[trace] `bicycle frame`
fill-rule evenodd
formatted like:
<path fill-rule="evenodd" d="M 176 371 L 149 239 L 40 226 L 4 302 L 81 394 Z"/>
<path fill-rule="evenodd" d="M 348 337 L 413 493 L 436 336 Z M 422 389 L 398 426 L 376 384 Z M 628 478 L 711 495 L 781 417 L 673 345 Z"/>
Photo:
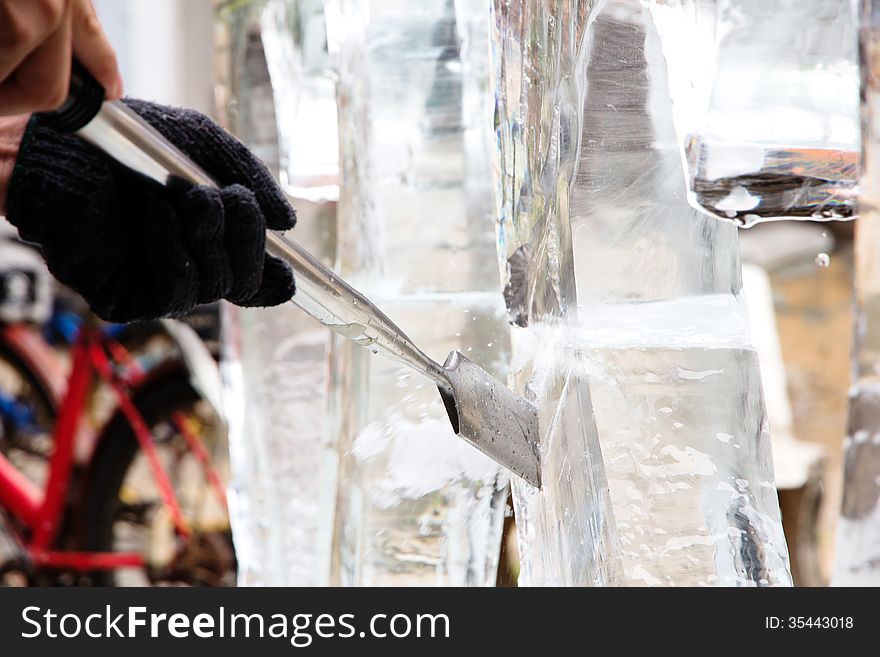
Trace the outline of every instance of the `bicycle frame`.
<path fill-rule="evenodd" d="M 83 572 L 145 566 L 144 557 L 138 553 L 78 552 L 53 549 L 64 521 L 66 504 L 73 474 L 75 445 L 80 422 L 86 411 L 89 392 L 98 379 L 108 385 L 115 393 L 119 410 L 131 427 L 145 456 L 163 503 L 169 511 L 178 535 L 187 538 L 191 533 L 166 471 L 160 460 L 149 427 L 129 395 L 128 387 L 142 379 L 144 374 L 121 345 L 102 333 L 98 327 L 85 326 L 72 346 L 72 368 L 53 434 L 54 449 L 49 461 L 47 483 L 42 490 L 25 477 L 4 455 L 0 454 L 0 503 L 30 534 L 25 546 L 34 565 Z M 206 470 L 210 484 L 225 502 L 225 492 L 216 473 L 206 458 L 206 452 L 191 428 L 185 425 L 183 414 L 176 414 L 173 420 L 183 434 L 186 441 Z M 117 361 L 127 365 L 128 375 L 124 377 L 115 371 L 107 352 Z"/>

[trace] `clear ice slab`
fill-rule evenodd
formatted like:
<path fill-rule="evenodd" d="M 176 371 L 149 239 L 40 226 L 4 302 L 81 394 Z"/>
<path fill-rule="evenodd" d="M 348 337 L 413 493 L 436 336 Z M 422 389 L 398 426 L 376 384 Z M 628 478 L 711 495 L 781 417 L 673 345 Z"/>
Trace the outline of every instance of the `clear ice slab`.
<path fill-rule="evenodd" d="M 276 114 L 280 119 L 277 123 L 280 152 L 279 177 L 282 185 L 292 197 L 311 201 L 334 200 L 338 197 L 339 154 L 335 83 L 330 73 L 332 63 L 327 47 L 323 0 L 263 0 L 265 5 L 260 12 L 259 23 L 271 80 Z"/>
<path fill-rule="evenodd" d="M 290 303 L 275 308 L 241 309 L 227 308 L 224 377 L 231 401 L 230 445 L 233 474 L 229 499 L 241 586 L 320 586 L 329 584 L 338 459 L 329 422 L 329 385 L 330 332 Z M 312 79 L 318 72 L 295 33 L 286 29 L 297 10 L 314 24 L 315 3 L 265 0 L 217 7 L 218 111 L 221 121 L 277 174 L 281 171 L 289 192 L 319 186 L 326 190 L 327 180 L 306 176 L 304 172 L 324 169 L 323 151 L 311 152 L 317 159 L 313 168 L 302 152 L 290 158 L 290 123 L 303 117 L 290 111 L 291 105 L 308 108 L 326 101 L 326 78 Z M 327 263 L 334 254 L 333 205 L 293 200 L 300 218 L 295 239 Z M 312 138 L 335 143 L 336 127 L 331 121 L 328 135 L 312 125 Z M 304 194 L 318 199 L 324 194 Z"/>
<path fill-rule="evenodd" d="M 860 153 L 856 1 L 840 0 L 651 0 L 649 4 L 668 64 L 674 118 L 685 159 L 689 199 L 694 206 L 718 218 L 728 218 L 743 226 L 768 220 L 796 218 L 822 220 L 854 218 Z"/>
<path fill-rule="evenodd" d="M 497 376 L 506 377 L 509 341 L 495 258 L 490 159 L 492 122 L 487 90 L 488 27 L 486 6 L 481 3 L 428 0 L 409 2 L 330 0 L 326 2 L 328 34 L 336 65 L 341 163 L 337 270 L 388 314 L 427 354 L 441 361 L 455 348 Z M 454 436 L 435 385 L 366 350 L 335 339 L 332 364 L 332 391 L 341 459 L 334 543 L 333 583 L 343 585 L 491 585 L 495 583 L 508 478 L 499 466 Z"/>
<path fill-rule="evenodd" d="M 520 557 L 519 585 L 594 586 L 619 585 L 623 583 L 617 538 L 612 515 L 612 506 L 594 416 L 589 380 L 577 353 L 570 348 L 571 340 L 565 325 L 548 322 L 526 330 L 514 331 L 514 353 L 531 355 L 517 373 L 517 379 L 526 382 L 525 395 L 537 403 L 542 431 L 542 488 L 538 490 L 515 478 L 512 483 Z"/>
<path fill-rule="evenodd" d="M 781 528 L 757 360 L 748 342 L 747 322 L 738 295 L 741 286 L 736 227 L 701 214 L 688 205 L 661 44 L 648 10 L 637 1 L 603 0 L 593 3 L 562 2 L 552 14 L 528 2 L 494 4 L 499 150 L 499 243 L 511 322 L 518 385 L 540 405 L 542 425 L 550 429 L 542 446 L 544 471 L 564 474 L 538 494 L 514 484 L 517 515 L 527 521 L 519 543 L 526 584 L 734 585 L 790 585 L 787 551 Z M 565 376 L 583 391 L 554 405 L 559 377 L 541 374 L 564 365 Z M 591 481 L 575 480 L 565 468 L 568 460 L 593 469 Z M 554 431 L 560 418 L 568 423 L 569 446 Z M 610 495 L 587 493 L 605 485 Z"/>
<path fill-rule="evenodd" d="M 453 434 L 435 384 L 396 362 L 346 342 L 338 341 L 335 349 L 338 403 L 341 418 L 340 441 L 341 460 L 334 575 L 337 585 L 392 586 L 487 586 L 495 583 L 504 513 L 507 502 L 507 476 L 495 463 Z M 506 374 L 506 341 L 496 342 L 507 331 L 504 310 L 498 293 L 438 294 L 381 300 L 381 308 L 397 324 L 405 327 L 428 353 L 446 353 L 456 348 L 486 365 L 492 374 Z"/>

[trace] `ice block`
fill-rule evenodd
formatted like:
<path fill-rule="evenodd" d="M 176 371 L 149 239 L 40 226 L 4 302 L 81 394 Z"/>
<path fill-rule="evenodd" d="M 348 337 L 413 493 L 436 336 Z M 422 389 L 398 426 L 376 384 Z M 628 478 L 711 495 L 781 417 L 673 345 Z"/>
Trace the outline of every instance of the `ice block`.
<path fill-rule="evenodd" d="M 593 3 L 558 3 L 553 11 L 527 2 L 495 3 L 499 115 L 499 232 L 508 307 L 514 330 L 514 361 L 519 387 L 536 398 L 549 431 L 544 444 L 544 472 L 562 471 L 557 484 L 536 494 L 514 485 L 518 521 L 526 519 L 519 543 L 527 584 L 728 585 L 790 585 L 787 551 L 781 527 L 757 359 L 749 343 L 748 325 L 740 297 L 740 270 L 736 226 L 704 215 L 689 205 L 663 50 L 650 11 L 636 0 L 599 0 Z M 564 368 L 569 393 L 556 402 L 559 388 L 545 371 Z"/>
<path fill-rule="evenodd" d="M 330 424 L 330 332 L 291 304 L 268 309 L 228 309 L 226 356 L 223 371 L 232 402 L 230 443 L 233 480 L 229 497 L 241 585 L 313 586 L 329 584 L 338 459 Z M 323 67 L 328 56 L 312 42 L 323 33 L 321 3 L 262 0 L 217 7 L 218 112 L 222 121 L 280 177 L 300 215 L 295 239 L 329 263 L 334 255 L 335 205 L 320 201 L 335 196 L 335 178 L 324 149 L 300 150 L 294 143 L 316 107 L 335 109 L 334 87 Z M 335 148 L 336 127 L 331 110 L 331 121 L 311 125 L 310 138 Z M 305 33 L 293 28 L 301 22 L 309 25 L 309 42 L 304 41 Z"/>
<path fill-rule="evenodd" d="M 774 219 L 834 220 L 854 217 L 859 164 L 858 61 L 856 42 L 856 3 L 851 0 L 653 0 L 649 3 L 669 68 L 669 81 L 679 142 L 684 153 L 690 203 L 715 217 L 731 219 L 743 226 Z"/>
<path fill-rule="evenodd" d="M 329 43 L 336 62 L 341 167 L 337 271 L 360 289 L 433 358 L 442 358 L 455 348 L 496 376 L 506 376 L 509 341 L 495 258 L 490 161 L 492 122 L 487 90 L 488 8 L 484 3 L 446 0 L 328 0 L 326 4 Z M 498 466 L 454 436 L 434 385 L 365 349 L 336 341 L 333 348 L 332 391 L 340 453 L 339 491 L 334 542 L 333 582 L 342 585 L 492 585 L 495 581 L 508 478 Z"/>

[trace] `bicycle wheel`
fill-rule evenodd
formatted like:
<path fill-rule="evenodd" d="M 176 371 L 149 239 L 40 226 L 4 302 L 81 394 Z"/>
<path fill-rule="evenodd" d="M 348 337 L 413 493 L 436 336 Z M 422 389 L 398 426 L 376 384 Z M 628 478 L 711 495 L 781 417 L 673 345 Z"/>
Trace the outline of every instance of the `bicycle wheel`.
<path fill-rule="evenodd" d="M 236 564 L 225 503 L 209 480 L 208 472 L 174 417 L 181 413 L 208 453 L 214 455 L 213 468 L 225 481 L 228 464 L 224 439 L 207 405 L 181 373 L 135 401 L 150 430 L 161 461 L 174 489 L 183 515 L 192 532 L 188 539 L 178 538 L 146 458 L 130 425 L 118 416 L 113 419 L 93 459 L 82 507 L 82 546 L 86 551 L 137 552 L 148 560 L 144 567 L 94 573 L 87 580 L 98 585 L 137 586 L 162 585 L 230 586 L 235 584 Z"/>
<path fill-rule="evenodd" d="M 54 396 L 41 377 L 34 373 L 12 348 L 0 341 L 0 404 L 3 408 L 0 414 L 0 451 L 16 465 L 33 483 L 43 485 L 47 472 L 47 460 L 51 453 L 53 444 L 52 432 L 58 410 Z"/>

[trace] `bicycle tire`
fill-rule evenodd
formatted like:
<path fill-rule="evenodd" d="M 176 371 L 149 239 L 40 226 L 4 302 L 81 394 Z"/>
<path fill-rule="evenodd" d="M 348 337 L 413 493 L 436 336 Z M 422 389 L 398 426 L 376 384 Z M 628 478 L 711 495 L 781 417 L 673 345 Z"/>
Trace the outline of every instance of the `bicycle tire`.
<path fill-rule="evenodd" d="M 128 472 L 140 451 L 140 446 L 134 433 L 127 421 L 118 412 L 108 425 L 92 459 L 82 499 L 80 531 L 82 549 L 91 552 L 111 552 L 114 548 L 114 525 L 118 518 L 118 502 L 121 488 Z M 199 402 L 201 397 L 192 386 L 183 371 L 168 376 L 134 399 L 136 406 L 150 428 L 168 420 L 173 412 Z M 89 575 L 83 583 L 100 586 L 113 586 L 117 584 L 115 573 L 111 571 L 101 571 Z"/>
<path fill-rule="evenodd" d="M 34 401 L 38 403 L 37 410 L 40 422 L 47 427 L 47 434 L 51 439 L 51 428 L 57 418 L 60 400 L 57 399 L 55 393 L 41 376 L 34 372 L 24 359 L 15 350 L 0 337 L 0 362 L 6 363 L 25 384 L 34 397 Z M 9 442 L 9 447 L 17 447 L 16 441 Z M 4 433 L 8 433 L 8 427 L 4 427 Z M 11 436 L 6 436 L 7 440 L 12 440 Z"/>

